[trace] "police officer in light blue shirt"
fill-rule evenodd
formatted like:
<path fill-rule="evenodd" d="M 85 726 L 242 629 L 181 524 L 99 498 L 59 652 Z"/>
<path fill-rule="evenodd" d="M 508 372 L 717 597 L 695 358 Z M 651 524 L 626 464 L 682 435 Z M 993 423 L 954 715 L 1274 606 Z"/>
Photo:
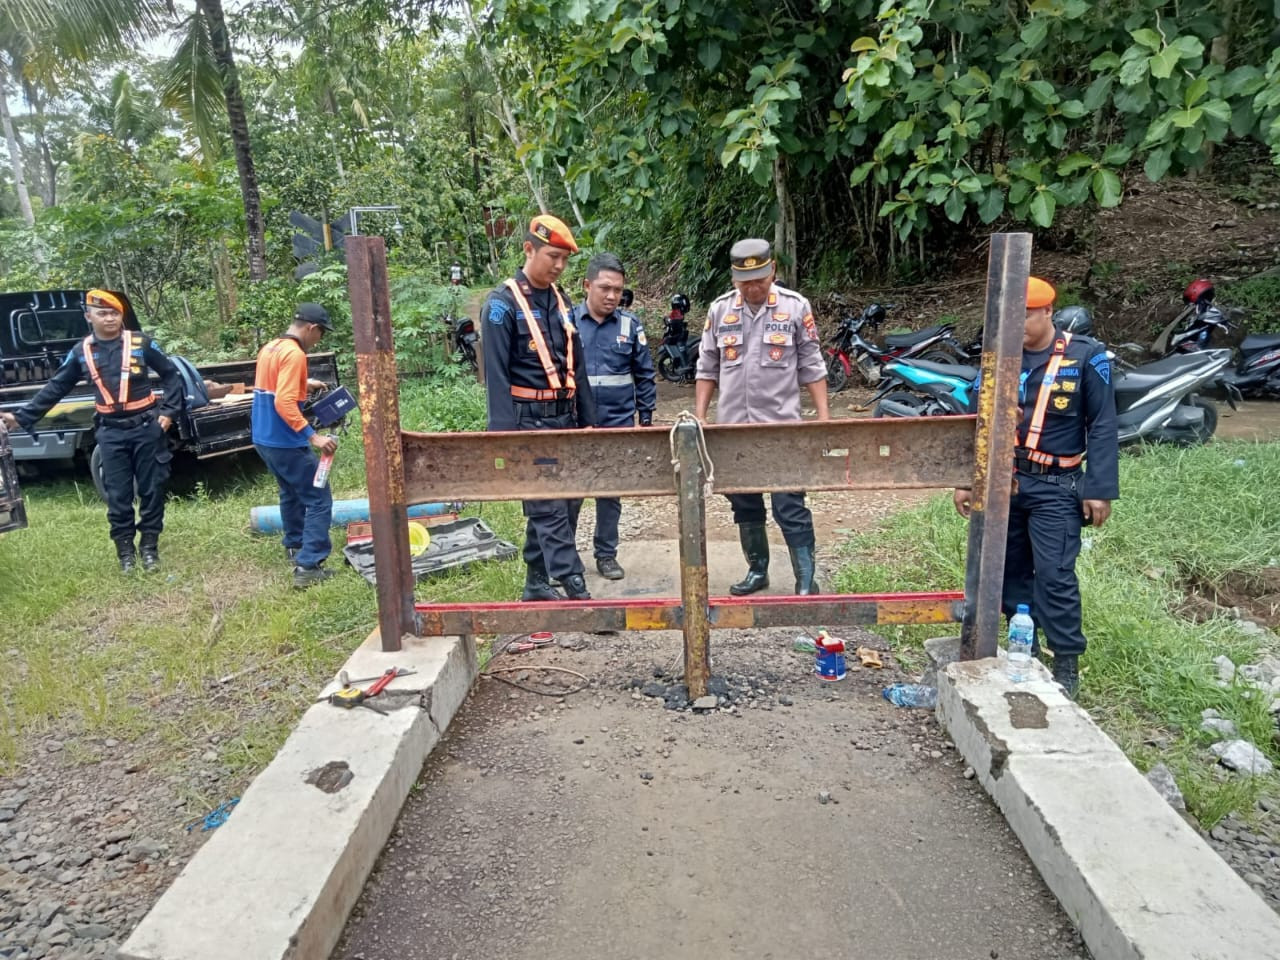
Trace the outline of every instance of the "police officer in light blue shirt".
<path fill-rule="evenodd" d="M 589 262 L 584 283 L 585 301 L 574 309 L 573 318 L 581 339 L 599 427 L 632 427 L 638 417 L 640 426 L 650 426 L 656 403 L 656 383 L 654 366 L 643 327 L 637 317 L 619 308 L 625 289 L 625 271 L 618 257 L 610 253 L 599 253 Z M 624 571 L 617 560 L 618 532 L 621 504 L 617 498 L 597 498 L 594 549 L 597 569 L 603 577 L 613 580 L 623 579 Z"/>

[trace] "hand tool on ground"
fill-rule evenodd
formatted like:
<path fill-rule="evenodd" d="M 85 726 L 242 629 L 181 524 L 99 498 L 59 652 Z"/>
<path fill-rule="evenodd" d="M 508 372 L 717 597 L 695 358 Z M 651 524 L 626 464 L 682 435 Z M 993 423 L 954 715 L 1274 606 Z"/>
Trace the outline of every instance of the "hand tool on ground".
<path fill-rule="evenodd" d="M 414 669 L 400 668 L 392 668 L 376 676 L 355 679 L 351 679 L 345 669 L 340 671 L 338 676 L 338 680 L 341 686 L 345 687 L 367 682 L 379 680 L 394 670 L 394 678 L 408 676 L 416 673 Z"/>
<path fill-rule="evenodd" d="M 362 706 L 381 714 L 386 715 L 386 711 L 368 701 L 382 693 L 399 674 L 399 670 L 395 668 L 390 668 L 366 690 L 362 690 L 358 687 L 345 685 L 327 698 L 330 704 L 348 709 Z"/>

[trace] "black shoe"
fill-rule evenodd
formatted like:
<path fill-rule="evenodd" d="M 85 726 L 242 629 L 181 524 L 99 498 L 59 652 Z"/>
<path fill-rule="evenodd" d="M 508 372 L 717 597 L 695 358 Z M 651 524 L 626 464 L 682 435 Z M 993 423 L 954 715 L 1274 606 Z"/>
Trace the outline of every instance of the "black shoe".
<path fill-rule="evenodd" d="M 748 564 L 748 572 L 742 580 L 730 586 L 730 594 L 737 596 L 747 595 L 768 587 L 769 549 L 766 524 L 762 522 L 739 523 L 739 537 L 744 556 Z"/>
<path fill-rule="evenodd" d="M 121 571 L 126 574 L 131 572 L 135 569 L 136 563 L 136 555 L 132 552 L 125 553 L 123 552 L 118 554 L 118 560 Z"/>
<path fill-rule="evenodd" d="M 564 595 L 551 583 L 543 566 L 540 562 L 536 564 L 527 564 L 526 581 L 521 599 L 524 602 L 557 601 L 566 599 Z"/>
<path fill-rule="evenodd" d="M 289 563 L 296 566 L 296 558 L 302 548 L 290 547 L 284 547 L 286 557 Z"/>
<path fill-rule="evenodd" d="M 1080 683 L 1078 665 L 1078 655 L 1072 654 L 1061 654 L 1054 657 L 1052 668 L 1053 680 L 1062 686 L 1068 698 L 1074 700 L 1077 695 Z"/>
<path fill-rule="evenodd" d="M 617 561 L 615 557 L 603 557 L 596 560 L 597 569 L 601 576 L 609 580 L 620 580 L 624 578 L 625 574 L 623 569 Z"/>
<path fill-rule="evenodd" d="M 321 567 L 307 568 L 296 566 L 293 572 L 293 584 L 296 589 L 306 589 L 330 579 L 333 573 Z"/>
<path fill-rule="evenodd" d="M 142 565 L 145 572 L 154 572 L 160 567 L 160 559 L 157 551 L 153 548 L 142 547 L 141 552 Z"/>
<path fill-rule="evenodd" d="M 794 547 L 788 548 L 795 577 L 795 594 L 803 596 L 816 594 L 820 592 L 819 588 L 814 578 L 816 565 L 815 556 L 815 549 L 812 545 L 805 547 Z"/>
<path fill-rule="evenodd" d="M 589 600 L 591 597 L 582 574 L 573 574 L 563 578 L 560 582 L 569 600 Z"/>

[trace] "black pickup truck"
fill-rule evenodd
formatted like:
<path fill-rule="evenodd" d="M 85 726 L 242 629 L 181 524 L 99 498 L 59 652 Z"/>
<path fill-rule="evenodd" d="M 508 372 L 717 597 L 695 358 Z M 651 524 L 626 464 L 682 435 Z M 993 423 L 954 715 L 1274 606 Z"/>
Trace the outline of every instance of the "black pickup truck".
<path fill-rule="evenodd" d="M 0 294 L 0 410 L 11 411 L 35 396 L 62 363 L 67 353 L 91 331 L 82 309 L 84 290 L 59 290 Z M 202 459 L 251 449 L 250 406 L 257 359 L 199 365 L 189 369 L 203 381 L 204 391 L 185 385 L 188 404 L 168 433 L 173 451 Z M 89 465 L 96 487 L 103 492 L 93 424 L 94 388 L 83 381 L 34 426 L 35 438 L 21 430 L 10 432 L 9 439 L 16 462 L 29 465 L 33 462 L 82 460 Z M 309 357 L 309 375 L 333 387 L 339 383 L 336 356 L 327 352 Z M 127 297 L 117 294 L 126 305 L 125 325 L 136 331 L 140 325 Z"/>

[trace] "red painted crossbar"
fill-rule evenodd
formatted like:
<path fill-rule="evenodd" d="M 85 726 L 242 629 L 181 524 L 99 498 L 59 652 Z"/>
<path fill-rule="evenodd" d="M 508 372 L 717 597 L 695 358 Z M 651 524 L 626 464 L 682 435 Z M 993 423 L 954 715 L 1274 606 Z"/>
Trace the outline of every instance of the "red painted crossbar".
<path fill-rule="evenodd" d="M 605 630 L 679 630 L 684 626 L 684 609 L 680 598 L 613 598 L 582 601 L 414 604 L 421 636 L 493 633 L 525 633 L 547 629 L 589 632 Z M 850 625 L 936 623 L 958 622 L 963 618 L 964 594 L 958 591 L 945 592 L 724 597 L 711 597 L 708 603 L 708 622 L 712 628 L 760 628 L 813 624 Z"/>

